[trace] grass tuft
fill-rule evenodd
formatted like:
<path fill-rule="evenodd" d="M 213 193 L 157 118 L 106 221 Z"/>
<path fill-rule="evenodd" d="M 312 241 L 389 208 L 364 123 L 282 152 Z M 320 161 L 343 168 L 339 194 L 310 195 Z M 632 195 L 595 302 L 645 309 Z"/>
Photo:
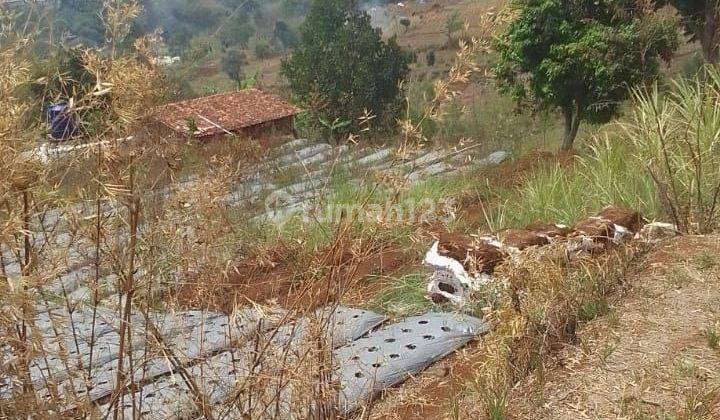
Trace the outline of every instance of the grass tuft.
<path fill-rule="evenodd" d="M 720 334 L 718 334 L 717 330 L 710 328 L 709 327 L 706 331 L 706 336 L 708 347 L 709 347 L 714 350 L 720 350 Z"/>
<path fill-rule="evenodd" d="M 503 393 L 492 393 L 486 397 L 487 417 L 491 420 L 503 420 L 506 418 L 507 402 L 507 396 Z"/>
<path fill-rule="evenodd" d="M 518 187 L 513 190 L 499 192 L 500 198 L 506 203 L 499 211 L 491 215 L 490 225 L 496 229 L 507 227 L 521 227 L 539 220 L 571 224 L 607 205 L 618 205 L 636 209 L 649 218 L 660 217 L 662 209 L 657 198 L 657 190 L 651 178 L 637 170 L 639 164 L 633 155 L 631 146 L 606 136 L 595 141 L 587 155 L 576 157 L 572 164 L 566 165 L 557 164 L 537 170 Z"/>
<path fill-rule="evenodd" d="M 708 270 L 713 268 L 718 265 L 718 256 L 708 251 L 703 251 L 696 256 L 695 263 L 698 269 L 703 270 Z"/>
<path fill-rule="evenodd" d="M 608 313 L 610 309 L 608 302 L 606 298 L 602 296 L 600 296 L 585 303 L 580 306 L 579 311 L 579 319 L 582 321 L 589 321 L 595 319 Z"/>
<path fill-rule="evenodd" d="M 606 362 L 609 358 L 615 351 L 618 345 L 614 344 L 607 343 L 603 345 L 603 346 L 600 350 L 600 355 L 602 362 Z"/>
<path fill-rule="evenodd" d="M 720 156 L 717 152 L 717 133 L 720 128 L 720 119 L 717 112 L 717 104 L 720 97 L 720 73 L 715 68 L 707 67 L 693 79 L 680 79 L 674 82 L 669 92 L 661 92 L 657 84 L 650 90 L 640 91 L 635 94 L 635 106 L 630 122 L 624 125 L 626 140 L 633 144 L 639 163 L 638 170 L 650 174 L 661 196 L 664 209 L 682 232 L 709 233 L 717 227 L 720 220 L 720 207 L 717 199 L 720 192 Z"/>
<path fill-rule="evenodd" d="M 387 314 L 395 316 L 401 316 L 417 314 L 427 310 L 432 306 L 431 302 L 425 297 L 425 284 L 427 281 L 427 276 L 420 274 L 412 274 L 396 278 L 392 277 L 385 281 L 389 283 L 389 287 L 371 302 L 371 308 L 379 310 Z"/>

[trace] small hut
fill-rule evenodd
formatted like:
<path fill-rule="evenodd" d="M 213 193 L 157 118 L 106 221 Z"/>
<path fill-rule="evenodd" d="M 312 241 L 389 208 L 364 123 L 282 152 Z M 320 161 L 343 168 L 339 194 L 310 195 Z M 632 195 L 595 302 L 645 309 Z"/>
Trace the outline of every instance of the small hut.
<path fill-rule="evenodd" d="M 256 138 L 267 141 L 274 137 L 291 133 L 294 134 L 294 116 L 299 113 L 299 109 L 271 94 L 255 89 L 244 90 L 224 93 L 163 105 L 153 110 L 150 117 L 151 121 L 160 125 L 181 137 L 191 137 L 201 140 L 208 140 L 230 134 Z"/>

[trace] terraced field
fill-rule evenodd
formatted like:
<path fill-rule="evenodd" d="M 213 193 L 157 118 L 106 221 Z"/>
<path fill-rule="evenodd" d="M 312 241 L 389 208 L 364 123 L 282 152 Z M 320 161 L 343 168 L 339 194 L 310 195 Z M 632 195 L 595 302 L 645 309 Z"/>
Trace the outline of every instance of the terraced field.
<path fill-rule="evenodd" d="M 124 302 L 117 290 L 123 275 L 110 260 L 95 265 L 95 245 L 76 231 L 71 220 L 95 217 L 97 202 L 85 202 L 59 209 L 50 209 L 32 216 L 30 239 L 35 258 L 44 268 L 47 286 L 25 285 L 36 289 L 37 302 L 28 312 L 15 314 L 20 319 L 34 318 L 36 327 L 29 332 L 38 349 L 38 357 L 30 361 L 30 378 L 41 396 L 66 403 L 67 411 L 99 410 L 107 414 L 118 400 L 126 417 L 152 413 L 175 418 L 237 416 L 244 414 L 281 415 L 322 409 L 311 403 L 293 398 L 308 381 L 275 374 L 263 385 L 267 399 L 252 401 L 235 393 L 244 386 L 249 387 L 262 365 L 276 373 L 307 360 L 308 347 L 319 339 L 312 331 L 322 331 L 329 358 L 323 380 L 310 383 L 341 383 L 341 390 L 329 392 L 329 404 L 348 414 L 385 387 L 390 386 L 427 367 L 487 330 L 485 323 L 470 317 L 447 314 L 428 314 L 386 325 L 387 317 L 361 309 L 329 307 L 300 317 L 280 310 L 270 313 L 251 307 L 241 307 L 230 315 L 201 310 L 168 312 L 161 307 L 134 311 L 129 319 L 119 320 L 118 313 Z M 395 176 L 412 183 L 502 161 L 506 155 L 503 151 L 466 163 L 471 151 L 424 150 L 409 159 L 399 159 L 391 148 L 359 148 L 310 143 L 306 140 L 294 140 L 274 151 L 264 162 L 243 175 L 220 201 L 247 214 L 252 223 L 276 223 L 288 215 L 312 206 L 326 194 L 334 174 L 341 170 L 354 185 L 369 182 L 371 176 Z M 16 250 L 2 249 L 4 272 L 11 281 L 20 284 L 24 255 Z M 164 199 L 184 189 L 191 189 L 198 179 L 191 179 L 171 188 L 146 193 L 145 200 Z M 118 202 L 101 202 L 102 219 L 123 218 L 124 207 Z M 17 390 L 18 376 L 0 376 L 0 398 L 8 398 Z M 11 346 L 3 344 L 0 361 L 8 366 L 16 361 Z M 107 245 L 128 242 L 127 233 L 103 239 Z M 130 334 L 130 348 L 120 349 L 123 334 Z M 129 393 L 118 393 L 117 380 L 124 381 Z M 140 280 L 147 272 L 139 266 L 133 276 Z M 148 226 L 139 226 L 140 235 L 149 235 Z M 77 407 L 77 401 L 86 401 L 89 406 Z M 268 210 L 268 199 L 276 205 Z M 97 292 L 92 284 L 97 275 Z"/>

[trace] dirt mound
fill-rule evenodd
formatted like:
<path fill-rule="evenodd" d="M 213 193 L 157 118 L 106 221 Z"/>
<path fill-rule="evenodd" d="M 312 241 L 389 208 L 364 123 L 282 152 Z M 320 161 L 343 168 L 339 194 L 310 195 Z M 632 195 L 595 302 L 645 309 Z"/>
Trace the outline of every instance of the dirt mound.
<path fill-rule="evenodd" d="M 236 262 L 225 275 L 218 275 L 216 281 L 206 282 L 186 282 L 174 295 L 182 307 L 194 308 L 201 307 L 230 314 L 236 306 L 251 303 L 272 303 L 288 309 L 295 308 L 314 308 L 342 300 L 349 302 L 363 302 L 378 293 L 378 289 L 383 287 L 382 282 L 365 280 L 371 274 L 386 275 L 405 269 L 410 261 L 406 253 L 392 246 L 359 247 L 347 241 L 323 247 L 308 255 L 299 248 L 294 248 L 280 244 L 273 248 L 259 249 Z"/>
<path fill-rule="evenodd" d="M 539 168 L 552 164 L 556 164 L 565 167 L 570 167 L 575 163 L 576 154 L 572 152 L 552 152 L 536 150 L 528 153 L 516 159 L 502 164 L 497 167 L 487 169 L 483 174 L 487 176 L 490 184 L 494 186 L 507 188 L 517 186 L 521 184 L 530 176 L 536 173 Z"/>
<path fill-rule="evenodd" d="M 504 395 L 518 382 L 542 368 L 546 358 L 570 346 L 579 345 L 577 332 L 589 318 L 603 315 L 605 298 L 624 283 L 627 271 L 636 257 L 647 245 L 640 241 L 629 241 L 633 236 L 641 231 L 645 222 L 637 212 L 619 207 L 608 207 L 572 227 L 536 222 L 523 229 L 501 231 L 491 236 L 474 236 L 451 234 L 438 234 L 438 255 L 455 259 L 472 275 L 470 262 L 480 243 L 493 247 L 501 253 L 500 263 L 492 274 L 494 278 L 474 295 L 473 302 L 479 299 L 488 306 L 494 328 L 477 347 L 472 347 L 416 379 L 412 384 L 392 392 L 376 411 L 379 417 L 396 419 L 426 417 L 439 419 L 452 410 L 461 418 L 482 418 L 488 415 L 488 405 L 501 404 L 498 409 L 505 410 Z M 504 297 L 494 303 L 486 301 L 488 292 Z M 425 256 L 427 261 L 443 262 L 438 258 Z M 433 287 L 431 295 L 434 299 L 439 293 Z M 445 273 L 458 271 L 449 265 Z M 555 418 L 546 413 L 536 418 Z M 438 283 L 439 276 L 433 276 L 433 281 Z M 527 418 L 524 412 L 516 418 Z"/>
<path fill-rule="evenodd" d="M 466 271 L 484 273 L 490 274 L 498 264 L 502 262 L 505 257 L 501 249 L 471 236 L 458 234 L 442 233 L 439 239 L 439 254 L 445 256 L 452 258 L 464 265 Z"/>
<path fill-rule="evenodd" d="M 503 244 L 522 250 L 532 246 L 541 246 L 550 244 L 551 237 L 540 232 L 527 229 L 507 229 L 509 230 L 502 231 L 498 233 L 498 237 Z"/>
<path fill-rule="evenodd" d="M 468 303 L 468 292 L 481 290 L 483 285 L 491 282 L 495 268 L 509 258 L 531 247 L 542 247 L 555 243 L 565 243 L 568 254 L 587 251 L 602 252 L 621 245 L 641 230 L 645 222 L 640 214 L 632 210 L 614 206 L 608 206 L 599 213 L 580 222 L 573 228 L 560 225 L 546 225 L 535 223 L 525 229 L 508 229 L 492 235 L 478 236 L 445 233 L 441 233 L 437 242 L 427 253 L 424 262 L 435 270 L 427 288 L 429 298 L 436 303 L 451 301 L 455 304 L 461 306 Z"/>

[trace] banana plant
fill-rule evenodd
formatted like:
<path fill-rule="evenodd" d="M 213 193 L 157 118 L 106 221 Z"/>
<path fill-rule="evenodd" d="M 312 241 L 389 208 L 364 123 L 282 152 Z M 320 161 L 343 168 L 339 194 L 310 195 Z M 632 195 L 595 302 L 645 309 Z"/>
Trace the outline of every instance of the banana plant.
<path fill-rule="evenodd" d="M 335 118 L 332 123 L 328 122 L 325 118 L 319 117 L 318 119 L 321 125 L 327 129 L 329 133 L 329 139 L 336 140 L 339 145 L 339 142 L 335 137 L 337 130 L 347 127 L 351 124 L 351 120 L 342 120 L 339 118 Z"/>

